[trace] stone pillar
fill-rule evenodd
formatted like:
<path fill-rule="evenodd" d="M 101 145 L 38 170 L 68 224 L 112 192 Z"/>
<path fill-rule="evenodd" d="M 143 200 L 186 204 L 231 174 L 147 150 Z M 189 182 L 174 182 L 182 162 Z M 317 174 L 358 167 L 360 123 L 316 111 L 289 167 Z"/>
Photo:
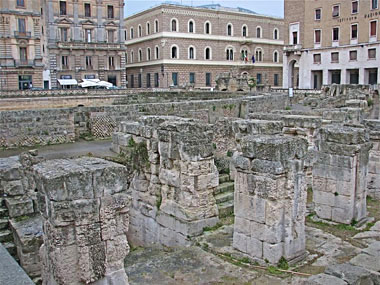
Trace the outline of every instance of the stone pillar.
<path fill-rule="evenodd" d="M 371 143 L 369 143 L 368 132 L 362 128 L 356 128 L 344 126 L 334 125 L 325 127 L 321 129 L 321 140 L 318 147 L 316 162 L 313 167 L 313 198 L 316 213 L 319 218 L 330 220 L 341 223 L 349 224 L 353 221 L 359 221 L 366 217 L 366 211 L 367 179 L 369 151 L 371 147 Z"/>
<path fill-rule="evenodd" d="M 132 198 L 131 221 L 129 234 L 129 240 L 136 245 L 154 245 L 176 246 L 189 245 L 191 242 L 189 238 L 201 234 L 204 227 L 214 226 L 218 221 L 218 210 L 213 194 L 214 189 L 219 185 L 219 177 L 217 169 L 214 163 L 211 126 L 196 120 L 173 117 L 150 116 L 141 118 L 138 122 L 123 122 L 120 126 L 120 132 L 113 136 L 113 149 L 127 154 L 133 152 L 135 147 L 140 148 L 145 145 L 149 162 L 144 168 L 135 172 L 130 187 Z"/>
<path fill-rule="evenodd" d="M 282 136 L 262 136 L 248 136 L 243 138 L 240 143 L 241 151 L 233 160 L 238 173 L 235 178 L 235 219 L 233 241 L 233 246 L 249 256 L 260 261 L 267 261 L 275 265 L 283 257 L 290 261 L 305 254 L 305 223 L 306 201 L 306 189 L 304 167 L 304 158 L 307 152 L 307 143 L 305 139 Z"/>
<path fill-rule="evenodd" d="M 93 158 L 79 158 L 77 159 L 64 159 L 47 161 L 33 166 L 37 184 L 39 208 L 43 219 L 43 244 L 40 250 L 42 262 L 42 271 L 43 284 L 128 284 L 128 279 L 124 269 L 124 259 L 130 250 L 126 236 L 129 223 L 129 198 L 126 194 L 128 183 L 125 167 L 105 160 Z"/>
<path fill-rule="evenodd" d="M 368 182 L 367 187 L 368 191 L 367 195 L 376 200 L 380 200 L 380 120 L 366 120 L 365 123 L 366 127 L 369 129 L 370 135 L 370 140 L 373 144 L 372 148 L 369 154 L 368 173 L 367 180 Z"/>

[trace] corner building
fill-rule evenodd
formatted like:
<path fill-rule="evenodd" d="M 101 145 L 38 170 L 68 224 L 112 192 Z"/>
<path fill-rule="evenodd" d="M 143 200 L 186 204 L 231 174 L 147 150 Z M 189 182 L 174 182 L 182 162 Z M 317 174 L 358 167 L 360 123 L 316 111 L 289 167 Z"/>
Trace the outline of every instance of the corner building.
<path fill-rule="evenodd" d="M 192 86 L 196 88 L 203 88 L 214 87 L 217 75 L 223 72 L 232 72 L 240 74 L 247 74 L 256 78 L 259 84 L 275 86 L 281 86 L 282 80 L 283 19 L 260 15 L 245 9 L 224 8 L 218 5 L 210 5 L 197 7 L 163 4 L 126 18 L 125 22 L 127 37 L 126 43 L 127 47 L 127 74 L 128 88 L 146 88 L 155 87 L 166 88 L 172 86 Z M 256 62 L 251 61 L 253 55 Z"/>
<path fill-rule="evenodd" d="M 283 84 L 284 88 L 293 87 L 312 89 L 320 89 L 322 85 L 334 84 L 380 84 L 379 64 L 380 54 L 380 47 L 379 22 L 380 17 L 379 0 L 316 0 L 312 1 L 306 0 L 285 0 L 285 35 Z"/>
<path fill-rule="evenodd" d="M 0 90 L 28 89 L 34 87 L 43 88 L 44 58 L 47 54 L 45 39 L 45 32 L 43 22 L 41 18 L 44 12 L 42 6 L 44 1 L 40 0 L 0 0 Z"/>
<path fill-rule="evenodd" d="M 49 79 L 52 88 L 59 87 L 58 79 L 74 79 L 79 82 L 82 79 L 92 79 L 96 78 L 110 82 L 117 86 L 125 87 L 125 61 L 124 4 L 124 0 L 68 0 L 64 1 L 54 0 L 44 0 L 44 4 L 47 14 L 45 18 L 48 29 L 48 47 L 49 53 L 48 64 L 50 72 Z"/>

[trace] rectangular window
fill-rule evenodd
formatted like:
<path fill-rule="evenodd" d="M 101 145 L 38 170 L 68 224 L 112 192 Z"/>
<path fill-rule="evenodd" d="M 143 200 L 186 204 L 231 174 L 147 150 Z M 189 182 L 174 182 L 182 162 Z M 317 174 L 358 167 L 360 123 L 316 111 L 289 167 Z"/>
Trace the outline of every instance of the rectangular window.
<path fill-rule="evenodd" d="M 378 0 L 371 0 L 371 9 L 377 9 L 378 7 Z"/>
<path fill-rule="evenodd" d="M 357 59 L 357 52 L 355 49 L 354 51 L 350 51 L 349 53 L 350 61 L 356 61 Z"/>
<path fill-rule="evenodd" d="M 109 67 L 110 69 L 114 69 L 115 65 L 114 64 L 114 58 L 115 57 L 111 56 L 108 58 L 109 62 Z"/>
<path fill-rule="evenodd" d="M 92 30 L 90 29 L 86 29 L 85 32 L 85 41 L 89 43 L 93 42 L 92 41 Z"/>
<path fill-rule="evenodd" d="M 27 61 L 27 48 L 25 47 L 20 47 L 20 61 L 23 62 Z"/>
<path fill-rule="evenodd" d="M 351 39 L 357 39 L 358 35 L 358 25 L 356 24 L 352 24 L 351 27 Z"/>
<path fill-rule="evenodd" d="M 340 28 L 337 27 L 333 28 L 333 41 L 339 41 L 339 29 Z"/>
<path fill-rule="evenodd" d="M 85 17 L 91 17 L 91 5 L 89 3 L 85 3 L 84 5 L 85 11 Z"/>
<path fill-rule="evenodd" d="M 319 8 L 315 10 L 315 20 L 321 20 L 321 9 Z"/>
<path fill-rule="evenodd" d="M 293 37 L 293 44 L 296 45 L 298 44 L 298 31 L 297 33 L 296 31 L 292 33 Z"/>
<path fill-rule="evenodd" d="M 114 43 L 114 30 L 109 30 L 107 31 L 108 37 L 108 43 Z"/>
<path fill-rule="evenodd" d="M 339 53 L 337 52 L 332 52 L 331 55 L 331 62 L 334 63 L 338 63 L 339 61 Z"/>
<path fill-rule="evenodd" d="M 26 23 L 24 18 L 18 18 L 18 30 L 20 34 L 25 34 L 26 32 Z"/>
<path fill-rule="evenodd" d="M 138 75 L 138 88 L 142 88 L 142 75 L 140 72 Z"/>
<path fill-rule="evenodd" d="M 178 73 L 174 72 L 176 73 L 172 73 L 172 85 L 174 86 L 178 86 Z"/>
<path fill-rule="evenodd" d="M 256 76 L 256 80 L 257 84 L 262 84 L 262 76 L 259 72 Z"/>
<path fill-rule="evenodd" d="M 352 1 L 352 14 L 354 14 L 358 13 L 358 1 Z"/>
<path fill-rule="evenodd" d="M 130 88 L 134 88 L 134 75 L 130 75 L 130 80 L 129 84 Z"/>
<path fill-rule="evenodd" d="M 156 73 L 154 75 L 154 85 L 155 87 L 159 87 L 159 75 L 160 74 Z"/>
<path fill-rule="evenodd" d="M 17 7 L 25 7 L 25 3 L 24 0 L 17 0 Z"/>
<path fill-rule="evenodd" d="M 86 56 L 86 66 L 87 70 L 88 68 L 92 68 L 92 57 L 90 56 Z"/>
<path fill-rule="evenodd" d="M 321 62 L 321 54 L 314 54 L 313 56 L 313 60 L 314 64 L 320 64 Z"/>
<path fill-rule="evenodd" d="M 368 59 L 376 59 L 376 48 L 370 48 L 372 49 L 368 49 Z"/>
<path fill-rule="evenodd" d="M 107 13 L 108 19 L 113 19 L 114 17 L 114 7 L 110 5 L 108 5 L 107 8 Z"/>
<path fill-rule="evenodd" d="M 67 15 L 66 5 L 66 1 L 62 1 L 58 2 L 60 3 L 60 15 Z"/>
<path fill-rule="evenodd" d="M 371 21 L 370 24 L 370 36 L 372 37 L 376 37 L 377 33 L 377 21 Z"/>
<path fill-rule="evenodd" d="M 279 86 L 279 74 L 274 74 L 274 86 Z"/>
<path fill-rule="evenodd" d="M 315 36 L 314 40 L 315 44 L 320 44 L 321 40 L 321 30 L 315 30 Z"/>
<path fill-rule="evenodd" d="M 151 75 L 152 74 L 148 73 L 146 75 L 146 87 L 149 88 L 151 87 Z"/>
<path fill-rule="evenodd" d="M 211 87 L 211 73 L 206 73 L 206 85 L 207 87 Z"/>
<path fill-rule="evenodd" d="M 195 73 L 191 72 L 190 74 L 189 72 L 189 82 L 190 84 L 194 84 L 195 82 Z"/>
<path fill-rule="evenodd" d="M 68 67 L 68 56 L 62 56 L 61 59 L 62 69 L 67 69 Z"/>
<path fill-rule="evenodd" d="M 339 17 L 340 11 L 340 7 L 339 5 L 335 5 L 334 7 L 333 5 L 332 16 L 333 17 Z"/>
<path fill-rule="evenodd" d="M 60 28 L 61 37 L 61 41 L 63 42 L 67 42 L 68 40 L 68 28 Z"/>

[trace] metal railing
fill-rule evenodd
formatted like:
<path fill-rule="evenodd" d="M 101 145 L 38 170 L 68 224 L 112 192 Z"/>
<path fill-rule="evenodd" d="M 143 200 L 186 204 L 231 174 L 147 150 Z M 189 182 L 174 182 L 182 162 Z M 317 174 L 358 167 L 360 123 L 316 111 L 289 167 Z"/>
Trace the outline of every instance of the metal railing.
<path fill-rule="evenodd" d="M 14 36 L 17 38 L 30 38 L 31 36 L 31 32 L 24 32 L 18 31 L 14 31 Z"/>

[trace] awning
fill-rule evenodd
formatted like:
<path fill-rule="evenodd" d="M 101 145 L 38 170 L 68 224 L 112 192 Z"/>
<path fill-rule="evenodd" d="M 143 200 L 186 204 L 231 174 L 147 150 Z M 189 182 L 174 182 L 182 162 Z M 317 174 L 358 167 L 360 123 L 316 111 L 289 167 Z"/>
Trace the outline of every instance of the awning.
<path fill-rule="evenodd" d="M 77 80 L 73 79 L 58 79 L 59 84 L 63 86 L 64 85 L 76 85 L 78 84 Z"/>
<path fill-rule="evenodd" d="M 106 88 L 114 86 L 112 85 L 114 84 L 105 81 L 101 81 L 98 79 L 83 79 L 82 78 L 83 82 L 79 83 L 79 86 L 84 88 L 89 87 L 106 87 Z"/>

